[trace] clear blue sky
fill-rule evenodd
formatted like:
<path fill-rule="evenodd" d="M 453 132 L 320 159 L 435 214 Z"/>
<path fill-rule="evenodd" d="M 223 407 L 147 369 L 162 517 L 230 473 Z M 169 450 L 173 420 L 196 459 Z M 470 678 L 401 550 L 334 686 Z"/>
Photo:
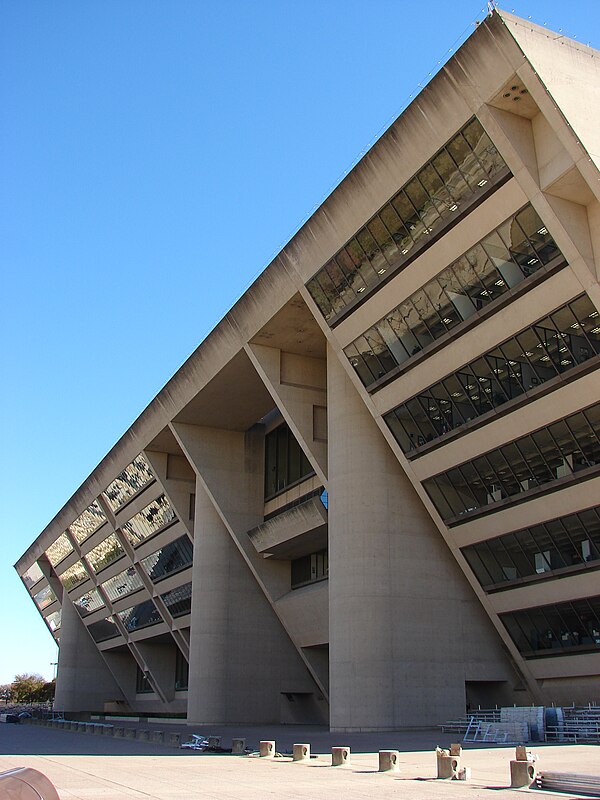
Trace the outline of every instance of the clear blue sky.
<path fill-rule="evenodd" d="M 169 378 L 369 144 L 398 113 L 485 12 L 483 0 L 462 0 L 409 3 L 398 0 L 253 0 L 216 3 L 188 0 L 6 0 L 0 4 L 0 267 L 2 278 L 0 341 L 2 360 L 0 483 L 2 517 L 0 521 L 0 610 L 1 614 L 0 683 L 10 681 L 16 672 L 36 671 L 50 677 L 57 650 L 11 566 Z M 596 0 L 569 2 L 518 0 L 505 8 L 600 47 L 600 17 Z"/>

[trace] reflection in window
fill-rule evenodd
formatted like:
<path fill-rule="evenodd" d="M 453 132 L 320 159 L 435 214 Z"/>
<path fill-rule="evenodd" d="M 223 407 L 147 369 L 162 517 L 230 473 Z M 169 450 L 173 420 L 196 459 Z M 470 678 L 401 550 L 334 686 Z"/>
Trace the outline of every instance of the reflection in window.
<path fill-rule="evenodd" d="M 474 118 L 386 204 L 307 284 L 307 288 L 326 319 L 330 321 L 360 298 L 366 296 L 383 281 L 413 258 L 442 231 L 468 209 L 471 203 L 493 191 L 509 173 L 503 160 L 478 121 Z"/>
<path fill-rule="evenodd" d="M 179 691 L 188 689 L 189 681 L 189 664 L 179 649 L 177 649 L 176 655 L 175 678 L 175 687 L 176 691 Z"/>
<path fill-rule="evenodd" d="M 62 617 L 62 610 L 60 609 L 51 614 L 47 617 L 45 619 L 48 626 L 53 633 L 60 629 L 61 625 Z"/>
<path fill-rule="evenodd" d="M 191 607 L 192 583 L 190 582 L 161 595 L 161 597 L 171 616 L 175 618 L 190 613 Z"/>
<path fill-rule="evenodd" d="M 43 577 L 43 574 L 37 562 L 34 562 L 25 572 L 22 576 L 22 580 L 27 588 L 29 589 Z"/>
<path fill-rule="evenodd" d="M 99 528 L 106 520 L 106 516 L 99 503 L 95 500 L 69 527 L 72 534 L 78 543 L 80 544 Z"/>
<path fill-rule="evenodd" d="M 120 634 L 112 616 L 108 616 L 107 618 L 93 623 L 88 626 L 88 629 L 94 641 L 98 643 L 117 636 Z"/>
<path fill-rule="evenodd" d="M 493 307 L 492 303 L 538 270 L 561 255 L 555 243 L 532 206 L 526 206 L 407 299 L 343 350 L 364 385 L 368 387 L 420 352 L 434 341 L 444 337 L 460 323 L 484 309 Z"/>
<path fill-rule="evenodd" d="M 46 585 L 40 591 L 35 594 L 33 599 L 40 610 L 45 608 L 54 602 L 57 598 L 54 592 L 50 586 Z"/>
<path fill-rule="evenodd" d="M 147 600 L 132 607 L 116 613 L 128 632 L 130 632 L 162 622 L 162 618 L 152 600 Z"/>
<path fill-rule="evenodd" d="M 128 465 L 106 489 L 104 495 L 113 511 L 117 510 L 135 494 L 139 491 L 150 481 L 154 478 L 152 471 L 146 459 L 143 454 L 139 454 L 130 465 Z"/>
<path fill-rule="evenodd" d="M 552 575 L 557 570 L 580 567 L 589 564 L 600 563 L 600 506 L 539 524 L 465 547 L 461 550 L 482 586 L 487 589 L 510 586 L 516 581 L 547 574 Z"/>
<path fill-rule="evenodd" d="M 600 407 L 599 403 L 516 440 L 427 480 L 422 483 L 443 519 L 447 520 L 470 511 L 491 505 L 503 499 L 575 474 L 584 469 L 600 464 Z"/>
<path fill-rule="evenodd" d="M 265 440 L 265 500 L 272 497 L 313 474 L 314 470 L 294 436 L 286 423 L 283 423 L 266 435 Z"/>
<path fill-rule="evenodd" d="M 176 519 L 174 511 L 165 495 L 163 494 L 149 504 L 137 514 L 121 527 L 130 542 L 134 547 L 143 541 L 172 522 Z"/>
<path fill-rule="evenodd" d="M 116 535 L 112 532 L 109 536 L 85 555 L 87 561 L 95 572 L 99 572 L 124 554 L 124 551 Z"/>
<path fill-rule="evenodd" d="M 293 589 L 328 578 L 328 551 L 325 549 L 320 551 L 291 561 L 291 588 Z"/>
<path fill-rule="evenodd" d="M 74 549 L 65 532 L 46 550 L 46 554 L 52 566 L 55 566 L 70 554 Z"/>
<path fill-rule="evenodd" d="M 516 646 L 523 655 L 530 658 L 544 656 L 561 655 L 565 652 L 576 652 L 600 650 L 600 596 L 588 598 L 507 613 L 499 615 Z"/>
<path fill-rule="evenodd" d="M 156 583 L 162 579 L 191 565 L 193 560 L 193 545 L 187 535 L 183 535 L 145 558 L 141 559 L 141 563 L 144 569 L 148 574 L 151 580 Z"/>
<path fill-rule="evenodd" d="M 564 373 L 600 353 L 600 328 L 598 324 L 598 313 L 587 296 L 583 295 L 531 326 L 399 406 L 383 417 L 405 453 L 434 440 L 495 408 L 501 407 L 507 402 Z"/>
<path fill-rule="evenodd" d="M 80 616 L 84 617 L 97 610 L 105 605 L 97 589 L 94 588 L 77 599 L 73 600 L 73 603 Z"/>
<path fill-rule="evenodd" d="M 58 576 L 64 588 L 69 591 L 84 581 L 88 579 L 88 574 L 85 569 L 82 561 L 78 561 Z"/>
<path fill-rule="evenodd" d="M 102 588 L 111 602 L 115 602 L 126 595 L 143 588 L 144 584 L 134 566 L 131 566 L 126 569 L 102 584 Z"/>

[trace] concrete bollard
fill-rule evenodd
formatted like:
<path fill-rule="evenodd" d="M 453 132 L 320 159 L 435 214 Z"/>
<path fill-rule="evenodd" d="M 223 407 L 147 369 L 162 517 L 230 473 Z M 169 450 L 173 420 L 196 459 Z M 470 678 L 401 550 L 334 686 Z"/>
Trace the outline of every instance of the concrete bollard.
<path fill-rule="evenodd" d="M 124 731 L 124 738 L 131 740 L 136 739 L 136 734 L 137 732 L 135 728 L 127 727 L 126 727 Z"/>
<path fill-rule="evenodd" d="M 260 741 L 259 745 L 259 749 L 260 757 L 274 757 L 275 753 L 275 741 L 268 741 Z"/>
<path fill-rule="evenodd" d="M 232 754 L 245 754 L 246 740 L 245 738 L 232 738 Z"/>
<path fill-rule="evenodd" d="M 88 734 L 94 734 L 95 728 L 96 727 L 95 723 L 86 723 L 85 726 L 85 732 Z"/>
<path fill-rule="evenodd" d="M 294 743 L 293 746 L 293 762 L 310 761 L 310 744 L 304 743 Z"/>
<path fill-rule="evenodd" d="M 517 745 L 515 749 L 515 760 L 520 761 L 529 761 L 528 757 L 527 748 L 525 745 Z"/>
<path fill-rule="evenodd" d="M 399 751 L 393 750 L 385 750 L 383 751 L 379 751 L 379 772 L 400 772 Z"/>
<path fill-rule="evenodd" d="M 451 744 L 450 747 L 449 754 L 452 756 L 456 757 L 460 757 L 462 754 L 462 747 L 460 744 L 456 743 L 455 744 Z"/>
<path fill-rule="evenodd" d="M 170 746 L 176 747 L 180 747 L 181 744 L 182 734 L 177 732 L 169 732 L 167 735 L 167 740 L 166 744 Z"/>
<path fill-rule="evenodd" d="M 441 780 L 458 780 L 458 771 L 460 768 L 460 759 L 454 756 L 441 754 L 437 758 L 437 778 Z"/>
<path fill-rule="evenodd" d="M 528 788 L 536 781 L 536 769 L 533 762 L 525 760 L 510 760 L 510 770 L 511 788 Z"/>
<path fill-rule="evenodd" d="M 70 724 L 70 730 L 73 731 L 77 731 L 79 723 L 76 721 L 71 721 Z"/>
<path fill-rule="evenodd" d="M 77 728 L 79 732 L 86 732 L 86 728 L 87 724 L 86 722 L 78 722 L 78 728 Z"/>
<path fill-rule="evenodd" d="M 124 738 L 125 734 L 125 732 L 124 734 L 125 728 L 122 726 L 115 726 L 114 729 L 114 737 L 117 738 Z"/>
<path fill-rule="evenodd" d="M 105 727 L 102 723 L 98 723 L 97 725 L 96 723 L 93 733 L 96 735 L 100 735 L 100 736 L 104 734 L 104 727 Z"/>
<path fill-rule="evenodd" d="M 143 741 L 149 741 L 150 739 L 150 730 L 146 729 L 138 729 L 137 734 L 137 736 L 138 740 Z"/>
<path fill-rule="evenodd" d="M 151 733 L 151 741 L 155 743 L 158 743 L 163 744 L 164 742 L 164 731 L 160 730 L 153 730 Z"/>
<path fill-rule="evenodd" d="M 221 737 L 219 736 L 209 736 L 207 740 L 208 742 L 208 747 L 211 748 L 216 749 L 221 747 Z"/>
<path fill-rule="evenodd" d="M 457 778 L 460 781 L 467 781 L 471 780 L 472 772 L 471 767 L 463 767 L 458 771 Z"/>
<path fill-rule="evenodd" d="M 332 766 L 339 766 L 348 765 L 350 762 L 350 747 L 341 746 L 341 747 L 331 747 L 332 759 Z"/>
<path fill-rule="evenodd" d="M 110 724 L 105 724 L 103 727 L 102 731 L 102 735 L 109 736 L 114 736 L 114 725 Z"/>

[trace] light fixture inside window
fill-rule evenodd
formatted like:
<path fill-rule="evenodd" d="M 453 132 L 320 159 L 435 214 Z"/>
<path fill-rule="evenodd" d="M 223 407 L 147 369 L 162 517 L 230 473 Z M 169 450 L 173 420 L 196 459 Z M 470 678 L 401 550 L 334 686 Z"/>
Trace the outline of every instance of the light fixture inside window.
<path fill-rule="evenodd" d="M 559 347 L 559 352 L 567 352 L 568 350 L 568 348 L 566 347 L 561 347 L 560 349 Z"/>
<path fill-rule="evenodd" d="M 482 179 L 476 184 L 480 187 L 482 187 L 488 183 L 487 179 Z"/>
<path fill-rule="evenodd" d="M 589 314 L 589 318 L 593 318 L 597 317 L 599 313 L 598 311 L 595 311 Z"/>
<path fill-rule="evenodd" d="M 577 322 L 570 325 L 570 328 L 575 329 L 577 329 L 581 327 L 579 323 Z"/>
<path fill-rule="evenodd" d="M 459 392 L 455 392 L 451 394 L 451 397 L 460 397 L 461 395 L 461 393 Z"/>
<path fill-rule="evenodd" d="M 571 360 L 567 359 L 561 360 L 561 365 L 568 365 L 572 363 Z"/>
<path fill-rule="evenodd" d="M 531 258 L 531 259 L 527 261 L 527 264 L 531 266 L 532 265 L 536 264 L 538 261 L 538 259 L 536 258 Z"/>
<path fill-rule="evenodd" d="M 544 356 L 539 360 L 545 362 L 550 361 L 550 357 L 547 355 L 545 356 Z"/>
<path fill-rule="evenodd" d="M 591 328 L 591 333 L 596 334 L 600 333 L 600 327 L 596 327 L 592 329 Z"/>
<path fill-rule="evenodd" d="M 540 235 L 544 235 L 548 234 L 548 231 L 546 227 L 542 227 L 536 231 Z"/>
<path fill-rule="evenodd" d="M 447 317 L 445 317 L 441 320 L 446 324 L 448 324 L 452 322 L 452 319 Z"/>
<path fill-rule="evenodd" d="M 481 297 L 482 296 L 484 296 L 486 297 L 490 295 L 490 293 L 488 290 L 484 290 L 480 292 Z"/>
<path fill-rule="evenodd" d="M 381 268 L 378 270 L 378 274 L 381 275 L 382 275 L 386 272 L 386 268 Z"/>
<path fill-rule="evenodd" d="M 450 206 L 449 210 L 452 212 L 455 212 L 458 208 L 458 206 L 455 202 L 454 204 Z"/>
<path fill-rule="evenodd" d="M 361 293 L 365 291 L 366 287 L 365 288 L 364 286 L 357 289 L 357 293 Z"/>
<path fill-rule="evenodd" d="M 401 251 L 403 255 L 407 254 L 408 252 L 408 250 L 406 249 L 404 249 Z"/>
<path fill-rule="evenodd" d="M 496 281 L 495 282 L 494 286 L 495 285 L 499 287 L 504 286 L 505 284 L 504 280 L 500 279 Z"/>

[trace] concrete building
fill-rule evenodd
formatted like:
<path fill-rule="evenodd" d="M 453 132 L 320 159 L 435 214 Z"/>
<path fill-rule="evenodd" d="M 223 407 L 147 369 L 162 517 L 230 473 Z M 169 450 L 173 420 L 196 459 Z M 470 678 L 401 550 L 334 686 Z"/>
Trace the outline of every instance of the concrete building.
<path fill-rule="evenodd" d="M 434 724 L 465 712 L 465 704 L 583 702 L 600 697 L 600 292 L 597 267 L 600 257 L 600 53 L 509 14 L 496 11 L 487 18 L 306 223 L 163 389 L 15 565 L 60 647 L 56 706 L 70 712 L 113 709 L 182 714 L 195 722 L 327 722 L 336 730 L 370 730 Z"/>

